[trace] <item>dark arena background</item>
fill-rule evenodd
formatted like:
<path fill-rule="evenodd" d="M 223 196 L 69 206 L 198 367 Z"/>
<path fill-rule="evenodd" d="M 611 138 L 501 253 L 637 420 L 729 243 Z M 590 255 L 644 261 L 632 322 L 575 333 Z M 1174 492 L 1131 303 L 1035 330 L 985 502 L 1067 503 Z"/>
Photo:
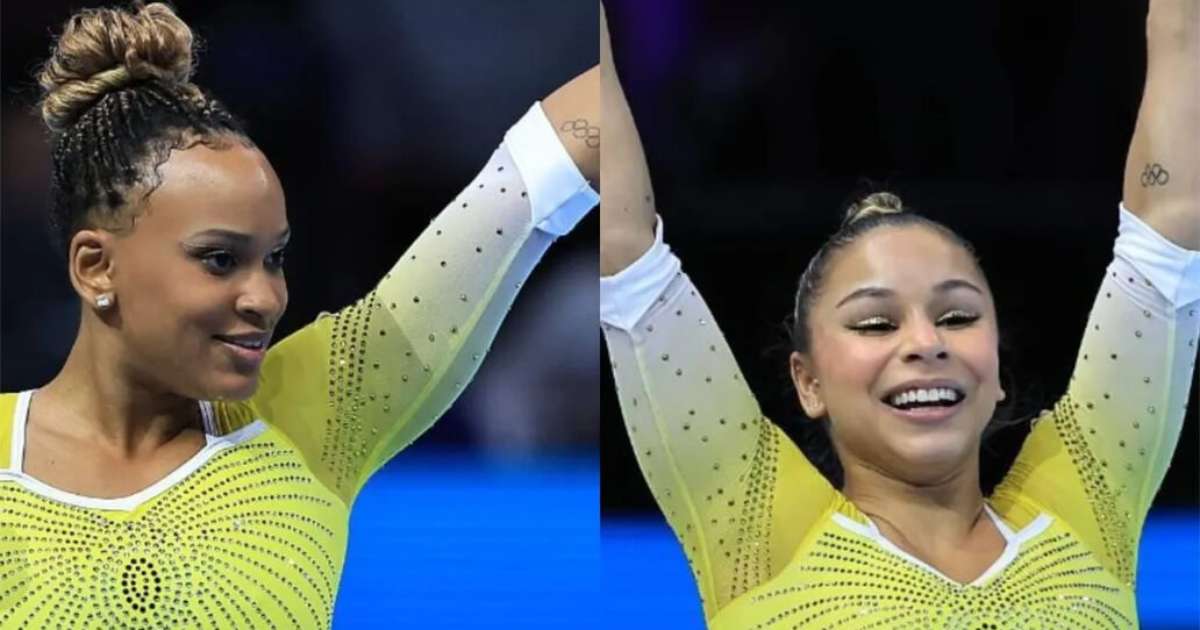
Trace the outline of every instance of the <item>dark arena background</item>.
<path fill-rule="evenodd" d="M 1002 365 L 1014 374 L 1027 414 L 1049 406 L 1065 391 L 1085 323 L 1116 235 L 1124 161 L 1139 103 L 1145 67 L 1144 1 L 856 2 L 731 3 L 715 0 L 614 0 L 606 3 L 616 62 L 643 140 L 668 241 L 710 305 L 764 411 L 793 435 L 801 421 L 779 348 L 799 275 L 821 242 L 836 228 L 847 202 L 876 186 L 897 192 L 906 203 L 958 230 L 975 244 L 996 297 L 1002 330 L 1011 351 L 1001 353 Z M 602 514 L 607 596 L 617 618 L 644 621 L 639 627 L 701 628 L 703 616 L 682 551 L 652 502 L 628 444 L 606 358 L 602 380 Z M 1138 595 L 1143 629 L 1200 628 L 1200 519 L 1198 515 L 1196 386 L 1193 382 L 1187 424 L 1144 534 L 1139 560 Z M 1014 456 L 1028 428 L 1001 433 L 983 461 L 995 482 Z"/>
<path fill-rule="evenodd" d="M 172 5 L 203 42 L 194 80 L 248 122 L 250 135 L 273 163 L 286 192 L 293 237 L 286 266 L 291 302 L 275 339 L 364 295 L 426 225 L 473 177 L 527 107 L 597 61 L 598 6 L 593 2 L 526 1 L 256 2 L 179 0 Z M 334 628 L 601 627 L 598 607 L 599 528 L 597 442 L 599 396 L 596 276 L 598 220 L 594 214 L 554 246 L 528 282 L 473 384 L 433 429 L 376 475 L 354 506 L 348 555 L 334 618 Z M 72 10 L 113 3 L 45 0 L 4 3 L 2 21 L 2 199 L 0 203 L 0 389 L 11 392 L 39 386 L 54 376 L 75 338 L 79 304 L 44 229 L 49 192 L 49 156 L 40 119 L 32 110 L 38 94 L 33 74 Z"/>

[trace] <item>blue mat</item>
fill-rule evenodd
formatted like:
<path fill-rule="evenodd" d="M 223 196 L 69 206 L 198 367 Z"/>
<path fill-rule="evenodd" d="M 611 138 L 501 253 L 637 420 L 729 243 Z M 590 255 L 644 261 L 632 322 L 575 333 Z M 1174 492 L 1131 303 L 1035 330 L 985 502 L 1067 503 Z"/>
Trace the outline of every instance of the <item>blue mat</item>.
<path fill-rule="evenodd" d="M 598 460 L 589 457 L 546 459 L 516 463 L 498 463 L 463 455 L 432 455 L 404 453 L 368 482 L 353 509 L 347 560 L 334 615 L 335 630 L 414 628 L 606 628 L 599 610 L 600 549 Z"/>

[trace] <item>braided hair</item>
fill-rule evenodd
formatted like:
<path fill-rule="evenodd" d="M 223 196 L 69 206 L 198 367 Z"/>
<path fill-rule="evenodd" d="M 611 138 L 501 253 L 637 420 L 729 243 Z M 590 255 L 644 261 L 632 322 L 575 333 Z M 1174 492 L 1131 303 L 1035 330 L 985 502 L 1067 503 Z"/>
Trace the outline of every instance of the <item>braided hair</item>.
<path fill-rule="evenodd" d="M 977 254 L 971 243 L 943 224 L 905 208 L 900 198 L 891 192 L 875 192 L 850 204 L 837 231 L 820 247 L 800 276 L 792 314 L 788 317 L 786 325 L 791 351 L 807 354 L 811 351 L 810 313 L 820 293 L 833 256 L 876 228 L 889 227 L 923 226 L 932 229 L 968 252 L 979 266 Z M 820 418 L 812 418 L 817 422 L 803 422 L 797 429 L 799 446 L 816 468 L 838 489 L 844 486 L 844 470 L 832 444 L 827 416 Z M 1009 395 L 999 403 L 985 430 L 984 441 L 998 430 L 1024 422 L 1016 416 L 1018 407 L 1013 403 L 1019 399 L 1010 374 L 1002 368 L 1001 379 Z M 986 492 L 999 478 L 990 473 L 984 481 Z M 1009 349 L 1002 334 L 999 349 L 1003 354 Z"/>
<path fill-rule="evenodd" d="M 171 151 L 201 144 L 219 149 L 232 139 L 253 147 L 242 124 L 216 99 L 189 81 L 194 69 L 194 37 L 191 30 L 167 4 L 137 2 L 130 8 L 82 9 L 67 20 L 49 58 L 36 75 L 42 93 L 38 108 L 49 133 L 52 161 L 50 231 L 58 250 L 65 253 L 75 232 L 94 226 L 119 231 L 123 219 L 132 226 L 132 211 L 162 182 L 157 169 L 169 158 Z"/>

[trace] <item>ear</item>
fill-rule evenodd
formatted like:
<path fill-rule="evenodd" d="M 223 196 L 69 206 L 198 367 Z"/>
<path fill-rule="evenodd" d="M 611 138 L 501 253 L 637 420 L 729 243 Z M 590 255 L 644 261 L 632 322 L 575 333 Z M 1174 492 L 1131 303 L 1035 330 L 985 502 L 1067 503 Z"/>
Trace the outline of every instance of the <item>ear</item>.
<path fill-rule="evenodd" d="M 115 285 L 113 281 L 114 269 L 114 247 L 115 241 L 112 234 L 102 230 L 89 229 L 80 231 L 71 238 L 68 253 L 68 270 L 71 282 L 77 292 L 87 305 L 95 305 L 97 297 L 102 294 L 115 294 Z"/>
<path fill-rule="evenodd" d="M 789 358 L 790 374 L 797 394 L 798 400 L 804 411 L 811 418 L 820 418 L 826 414 L 826 408 L 821 390 L 821 386 L 812 365 L 811 357 L 794 351 Z"/>

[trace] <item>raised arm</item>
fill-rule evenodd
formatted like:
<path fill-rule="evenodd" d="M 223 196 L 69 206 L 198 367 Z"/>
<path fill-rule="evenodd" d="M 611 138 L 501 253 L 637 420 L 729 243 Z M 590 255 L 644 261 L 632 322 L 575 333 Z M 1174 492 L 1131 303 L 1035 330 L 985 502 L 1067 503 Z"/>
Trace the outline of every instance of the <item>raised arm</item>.
<path fill-rule="evenodd" d="M 1200 333 L 1200 173 L 1200 61 L 1196 38 L 1200 17 L 1200 0 L 1152 0 L 1147 30 L 1150 50 L 1145 94 L 1129 154 L 1117 242 L 1087 323 L 1066 395 L 1035 424 L 1009 474 L 996 490 L 995 501 L 1003 508 L 1047 509 L 1070 523 L 1111 573 L 1130 584 L 1134 578 L 1141 527 L 1174 455 L 1183 426 Z M 1192 459 L 1182 456 L 1179 464 L 1194 466 Z"/>
<path fill-rule="evenodd" d="M 617 82 L 605 40 L 602 52 L 606 130 L 603 169 L 601 271 L 601 316 L 625 424 L 641 470 L 657 502 L 687 554 L 708 619 L 730 601 L 776 574 L 793 556 L 802 538 L 830 505 L 835 491 L 779 429 L 762 415 L 754 396 L 743 380 L 734 357 L 705 302 L 662 239 L 662 224 L 656 224 L 650 178 L 633 121 Z"/>
<path fill-rule="evenodd" d="M 1146 25 L 1148 50 L 1145 86 L 1134 134 L 1127 157 L 1123 190 L 1126 207 L 1160 234 L 1181 247 L 1200 251 L 1200 0 L 1151 0 Z"/>
<path fill-rule="evenodd" d="M 640 139 L 614 65 L 605 12 L 601 6 L 600 69 L 601 99 L 606 127 L 605 142 L 601 150 L 601 174 L 605 185 L 602 191 L 600 269 L 602 275 L 612 275 L 636 261 L 653 243 L 656 220 L 653 191 Z"/>
<path fill-rule="evenodd" d="M 587 94 L 597 92 L 595 70 L 574 80 L 549 98 L 551 113 L 537 103 L 511 128 L 476 178 L 441 211 L 369 294 L 333 315 L 326 314 L 270 349 L 263 366 L 260 389 L 250 403 L 218 405 L 223 424 L 236 425 L 252 415 L 272 422 L 291 439 L 319 478 L 349 504 L 370 475 L 438 419 L 473 377 L 521 285 L 553 241 L 573 228 L 599 199 L 578 168 L 595 176 L 596 166 L 588 131 L 577 137 L 568 121 L 587 120 L 587 128 L 598 127 L 598 105 L 588 103 Z"/>
<path fill-rule="evenodd" d="M 594 66 L 556 90 L 542 102 L 543 109 L 564 147 L 581 173 L 590 183 L 594 189 L 599 189 L 600 165 L 600 139 L 601 123 L 600 82 L 601 70 L 599 66 Z"/>

